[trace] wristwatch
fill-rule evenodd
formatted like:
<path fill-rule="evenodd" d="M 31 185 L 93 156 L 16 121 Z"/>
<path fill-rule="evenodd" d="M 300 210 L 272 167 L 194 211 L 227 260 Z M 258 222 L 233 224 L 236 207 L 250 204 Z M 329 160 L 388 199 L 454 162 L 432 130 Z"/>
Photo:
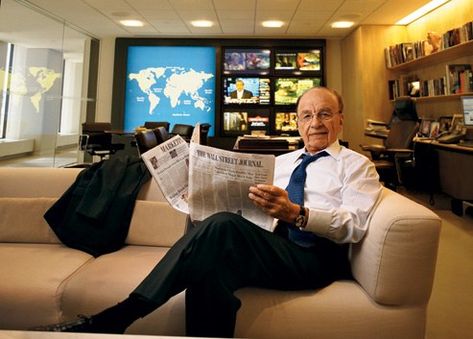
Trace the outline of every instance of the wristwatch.
<path fill-rule="evenodd" d="M 308 215 L 306 208 L 301 205 L 299 205 L 300 209 L 299 211 L 299 215 L 296 217 L 294 225 L 299 228 L 303 228 L 306 226 L 307 222 Z"/>

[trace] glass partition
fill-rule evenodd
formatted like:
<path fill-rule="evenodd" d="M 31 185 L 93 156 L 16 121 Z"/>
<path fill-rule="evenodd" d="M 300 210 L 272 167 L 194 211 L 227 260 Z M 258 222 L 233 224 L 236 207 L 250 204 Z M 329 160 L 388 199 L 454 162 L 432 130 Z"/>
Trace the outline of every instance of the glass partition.
<path fill-rule="evenodd" d="M 88 57 L 86 50 L 92 38 L 73 29 L 62 22 L 37 8 L 28 7 L 27 3 L 14 0 L 2 0 L 0 7 L 0 166 L 60 167 L 79 162 L 78 141 L 81 121 L 85 121 L 85 107 L 87 88 L 83 85 Z"/>

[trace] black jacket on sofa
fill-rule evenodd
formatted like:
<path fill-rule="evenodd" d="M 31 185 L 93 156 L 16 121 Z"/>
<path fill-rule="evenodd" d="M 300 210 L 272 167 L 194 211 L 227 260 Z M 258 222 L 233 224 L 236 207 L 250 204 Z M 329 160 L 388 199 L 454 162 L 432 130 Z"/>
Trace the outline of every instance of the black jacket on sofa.
<path fill-rule="evenodd" d="M 123 246 L 127 236 L 137 194 L 144 183 L 151 177 L 142 160 L 130 157 L 117 157 L 94 164 L 90 167 L 80 172 L 73 184 L 44 215 L 45 219 L 61 241 L 67 246 L 84 251 L 96 257 L 119 249 Z"/>

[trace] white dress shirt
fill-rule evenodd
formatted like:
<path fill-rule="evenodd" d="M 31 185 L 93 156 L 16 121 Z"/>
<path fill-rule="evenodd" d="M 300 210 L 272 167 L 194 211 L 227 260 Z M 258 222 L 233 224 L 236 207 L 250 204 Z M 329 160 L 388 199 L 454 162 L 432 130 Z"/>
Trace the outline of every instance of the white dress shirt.
<path fill-rule="evenodd" d="M 340 146 L 338 140 L 324 150 L 330 155 L 321 158 L 309 164 L 306 170 L 307 176 L 304 191 L 304 204 L 309 210 L 308 222 L 303 231 L 309 231 L 338 243 L 352 243 L 360 241 L 364 235 L 368 226 L 367 219 L 380 194 L 382 186 L 379 181 L 379 177 L 372 162 L 366 157 L 354 151 Z M 274 185 L 285 189 L 289 182 L 290 177 L 293 171 L 301 161 L 301 156 L 306 150 L 301 149 L 276 157 Z"/>

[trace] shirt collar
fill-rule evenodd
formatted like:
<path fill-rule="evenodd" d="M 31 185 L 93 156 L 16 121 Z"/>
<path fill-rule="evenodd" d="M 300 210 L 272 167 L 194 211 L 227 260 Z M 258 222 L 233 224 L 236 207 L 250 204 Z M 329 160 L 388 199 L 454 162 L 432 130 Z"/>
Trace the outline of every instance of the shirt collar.
<path fill-rule="evenodd" d="M 336 159 L 338 159 L 338 157 L 341 151 L 341 147 L 337 138 L 335 141 L 326 148 L 315 153 L 316 154 L 320 152 L 325 151 L 332 157 Z M 302 156 L 302 154 L 308 154 L 310 153 L 306 152 L 305 148 L 301 148 L 294 161 L 298 161 Z"/>

